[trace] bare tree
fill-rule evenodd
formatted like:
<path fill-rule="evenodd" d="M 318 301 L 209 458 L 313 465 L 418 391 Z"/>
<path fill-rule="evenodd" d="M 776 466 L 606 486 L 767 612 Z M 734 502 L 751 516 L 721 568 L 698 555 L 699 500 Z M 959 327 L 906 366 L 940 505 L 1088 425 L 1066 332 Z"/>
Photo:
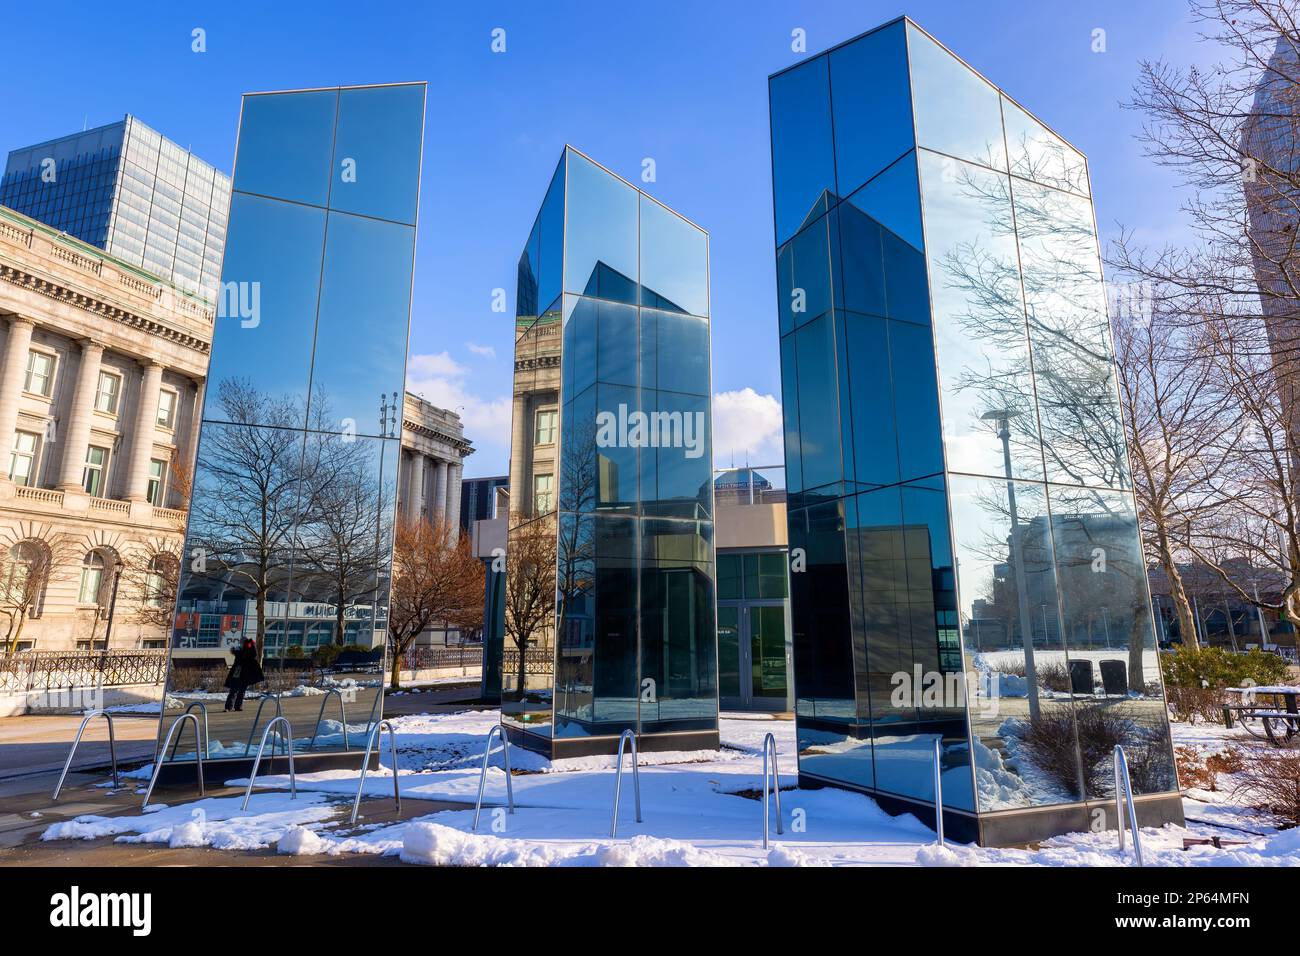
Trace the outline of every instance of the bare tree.
<path fill-rule="evenodd" d="M 4 623 L 4 637 L 6 658 L 16 653 L 26 621 L 40 610 L 47 588 L 58 577 L 59 569 L 71 565 L 76 559 L 76 549 L 71 538 L 46 526 L 32 525 L 19 527 L 8 533 L 8 540 L 0 542 L 0 618 Z"/>
<path fill-rule="evenodd" d="M 507 571 L 504 606 L 505 614 L 505 633 L 514 645 L 518 655 L 516 690 L 519 701 L 523 700 L 527 687 L 528 651 L 530 647 L 547 638 L 554 627 L 557 569 L 557 541 L 554 514 L 527 521 L 509 532 L 507 551 Z"/>
<path fill-rule="evenodd" d="M 394 536 L 393 579 L 388 622 L 392 651 L 390 687 L 399 689 L 402 657 L 421 633 L 437 623 L 449 623 L 464 627 L 481 626 L 485 580 L 483 563 L 471 554 L 468 536 L 457 535 L 456 524 L 446 520 L 427 521 L 400 519 Z"/>

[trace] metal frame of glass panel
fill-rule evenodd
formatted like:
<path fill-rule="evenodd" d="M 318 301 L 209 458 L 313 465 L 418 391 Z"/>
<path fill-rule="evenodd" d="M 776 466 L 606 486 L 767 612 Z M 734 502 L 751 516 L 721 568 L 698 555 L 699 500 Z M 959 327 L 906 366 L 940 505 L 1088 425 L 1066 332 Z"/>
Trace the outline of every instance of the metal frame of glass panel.
<path fill-rule="evenodd" d="M 1138 801 L 1153 822 L 1181 818 L 1146 578 L 1128 471 L 1086 161 L 1080 153 L 905 17 L 900 18 L 771 76 L 773 175 L 791 552 L 806 555 L 807 571 L 790 574 L 800 771 L 805 777 L 873 792 L 889 808 L 908 809 L 933 803 L 934 783 L 927 773 L 933 741 L 942 739 L 944 803 L 960 834 L 988 842 L 1012 842 L 1093 825 L 1089 814 L 1109 800 L 1107 761 L 1115 742 L 1139 754 Z"/>

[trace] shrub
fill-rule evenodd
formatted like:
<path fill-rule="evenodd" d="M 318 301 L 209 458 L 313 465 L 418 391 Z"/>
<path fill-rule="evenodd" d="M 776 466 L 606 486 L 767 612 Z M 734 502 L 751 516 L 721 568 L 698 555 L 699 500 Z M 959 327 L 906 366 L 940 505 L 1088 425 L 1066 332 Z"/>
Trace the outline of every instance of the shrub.
<path fill-rule="evenodd" d="M 1223 724 L 1222 706 L 1225 702 L 1223 690 L 1218 689 L 1197 687 L 1180 687 L 1171 685 L 1166 688 L 1166 701 L 1173 719 L 1188 723 L 1196 723 L 1198 719 L 1208 723 Z"/>
<path fill-rule="evenodd" d="M 1194 748 L 1179 745 L 1175 750 L 1175 758 L 1179 780 L 1184 788 L 1212 791 L 1217 790 L 1217 774 L 1208 767 L 1208 762 L 1199 751 Z"/>
<path fill-rule="evenodd" d="M 1072 720 L 1068 711 L 1041 715 L 1037 722 L 1020 721 L 1018 733 L 1025 755 L 1034 766 L 1062 787 L 1077 795 L 1094 797 L 1113 793 L 1113 754 L 1116 744 L 1124 746 L 1131 782 L 1136 793 L 1148 793 L 1172 789 L 1168 743 L 1163 730 L 1142 727 L 1104 707 L 1080 707 Z M 1078 794 L 1081 783 L 1084 794 Z"/>
<path fill-rule="evenodd" d="M 1211 689 L 1240 686 L 1249 681 L 1257 685 L 1278 684 L 1287 679 L 1287 664 L 1280 656 L 1255 649 L 1243 654 L 1216 647 L 1194 648 L 1184 644 L 1173 651 L 1161 653 L 1160 657 L 1166 688 Z"/>
<path fill-rule="evenodd" d="M 1252 753 L 1245 761 L 1240 773 L 1241 781 L 1234 791 L 1234 797 L 1239 795 L 1250 802 L 1257 808 L 1281 817 L 1292 826 L 1300 825 L 1300 753 L 1275 750 L 1260 750 Z"/>
<path fill-rule="evenodd" d="M 1035 668 L 1038 684 L 1045 689 L 1055 692 L 1069 692 L 1071 687 L 1069 670 L 1065 662 L 1057 660 L 1037 662 Z"/>

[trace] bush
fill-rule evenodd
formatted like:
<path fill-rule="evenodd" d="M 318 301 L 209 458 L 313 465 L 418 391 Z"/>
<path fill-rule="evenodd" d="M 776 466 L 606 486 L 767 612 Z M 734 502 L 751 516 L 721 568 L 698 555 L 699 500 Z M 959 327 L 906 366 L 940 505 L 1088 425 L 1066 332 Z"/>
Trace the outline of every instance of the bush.
<path fill-rule="evenodd" d="M 1287 663 L 1277 655 L 1255 649 L 1243 654 L 1216 647 L 1195 648 L 1185 645 L 1159 655 L 1166 688 L 1207 689 L 1217 690 L 1227 687 L 1243 686 L 1248 681 L 1258 685 L 1278 684 L 1287 679 Z"/>
<path fill-rule="evenodd" d="M 1166 699 L 1173 720 L 1189 723 L 1196 723 L 1198 719 L 1208 723 L 1223 724 L 1222 706 L 1225 702 L 1223 690 L 1200 687 L 1179 687 L 1171 685 L 1166 688 Z"/>
<path fill-rule="evenodd" d="M 1292 826 L 1300 825 L 1300 753 L 1274 750 L 1255 751 L 1245 762 L 1241 772 L 1241 781 L 1234 791 L 1234 797 L 1239 795 L 1250 801 L 1254 807 L 1279 816 Z"/>
<path fill-rule="evenodd" d="M 1037 722 L 1021 721 L 1019 737 L 1025 754 L 1032 764 L 1062 787 L 1080 797 L 1094 797 L 1113 793 L 1113 754 L 1116 744 L 1124 746 L 1131 782 L 1136 793 L 1158 792 L 1172 789 L 1167 738 L 1162 730 L 1140 727 L 1130 719 L 1113 714 L 1105 707 L 1081 707 L 1072 720 L 1068 711 L 1041 715 Z M 1078 793 L 1082 782 L 1083 794 Z"/>

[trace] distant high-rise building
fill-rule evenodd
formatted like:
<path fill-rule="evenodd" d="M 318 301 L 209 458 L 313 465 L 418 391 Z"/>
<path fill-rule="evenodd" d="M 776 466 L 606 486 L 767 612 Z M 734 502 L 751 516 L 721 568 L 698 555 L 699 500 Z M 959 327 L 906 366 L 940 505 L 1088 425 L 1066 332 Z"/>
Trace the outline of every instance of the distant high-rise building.
<path fill-rule="evenodd" d="M 168 279 L 184 290 L 215 301 L 225 240 L 230 193 L 230 178 L 128 113 L 122 121 L 11 151 L 0 187 L 0 203 L 102 249 L 118 259 Z"/>

